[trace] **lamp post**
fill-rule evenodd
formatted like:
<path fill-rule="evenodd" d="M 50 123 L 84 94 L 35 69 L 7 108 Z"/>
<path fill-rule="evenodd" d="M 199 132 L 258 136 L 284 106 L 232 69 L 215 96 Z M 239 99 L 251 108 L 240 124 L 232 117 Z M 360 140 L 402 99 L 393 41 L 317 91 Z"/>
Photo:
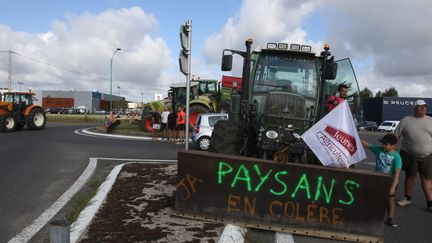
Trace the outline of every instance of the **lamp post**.
<path fill-rule="evenodd" d="M 22 92 L 22 85 L 25 83 L 18 81 L 18 83 L 20 86 L 20 92 Z"/>
<path fill-rule="evenodd" d="M 114 57 L 117 52 L 117 51 L 121 51 L 121 48 L 117 48 L 114 52 L 112 58 L 110 60 L 110 122 L 114 121 L 113 120 L 112 105 L 112 69 Z"/>

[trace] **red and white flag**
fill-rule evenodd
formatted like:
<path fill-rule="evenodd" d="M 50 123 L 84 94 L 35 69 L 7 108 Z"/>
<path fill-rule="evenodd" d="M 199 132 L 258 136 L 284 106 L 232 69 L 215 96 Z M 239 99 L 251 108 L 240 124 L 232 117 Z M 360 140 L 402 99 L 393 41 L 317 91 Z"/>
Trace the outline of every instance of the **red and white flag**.
<path fill-rule="evenodd" d="M 366 155 L 357 132 L 351 112 L 346 99 L 302 135 L 302 138 L 315 154 L 324 166 L 347 168 L 351 165 L 357 163 L 366 158 Z"/>

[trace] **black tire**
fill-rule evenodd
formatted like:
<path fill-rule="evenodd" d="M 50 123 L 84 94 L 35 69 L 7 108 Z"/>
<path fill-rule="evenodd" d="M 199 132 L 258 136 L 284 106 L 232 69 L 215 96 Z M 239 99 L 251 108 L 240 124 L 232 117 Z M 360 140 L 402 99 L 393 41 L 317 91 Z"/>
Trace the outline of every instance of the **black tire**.
<path fill-rule="evenodd" d="M 3 115 L 5 116 L 0 116 L 0 131 L 5 132 L 11 132 L 15 130 L 16 126 L 17 123 L 15 118 L 11 115 Z"/>
<path fill-rule="evenodd" d="M 211 111 L 206 107 L 202 105 L 192 105 L 191 107 L 190 105 L 189 118 L 190 127 L 194 127 L 196 125 L 196 121 L 199 114 L 211 113 Z"/>
<path fill-rule="evenodd" d="M 27 125 L 30 130 L 39 130 L 44 128 L 46 124 L 46 115 L 44 111 L 42 109 L 38 108 L 35 108 L 31 110 L 27 118 Z"/>
<path fill-rule="evenodd" d="M 211 138 L 206 136 L 204 136 L 200 138 L 197 142 L 199 149 L 205 151 L 209 150 L 211 141 Z"/>
<path fill-rule="evenodd" d="M 240 155 L 240 151 L 243 146 L 244 140 L 244 127 L 242 123 L 232 120 L 220 120 L 215 124 L 214 129 L 212 133 L 211 141 L 209 151 L 212 152 L 226 154 L 236 155 Z"/>
<path fill-rule="evenodd" d="M 152 117 L 153 117 L 152 113 L 146 112 L 147 113 L 143 113 L 141 119 L 141 125 L 142 129 L 146 132 L 153 132 L 153 127 L 152 129 L 153 122 Z"/>
<path fill-rule="evenodd" d="M 21 130 L 25 125 L 25 124 L 18 122 L 17 123 L 15 129 L 17 130 Z"/>

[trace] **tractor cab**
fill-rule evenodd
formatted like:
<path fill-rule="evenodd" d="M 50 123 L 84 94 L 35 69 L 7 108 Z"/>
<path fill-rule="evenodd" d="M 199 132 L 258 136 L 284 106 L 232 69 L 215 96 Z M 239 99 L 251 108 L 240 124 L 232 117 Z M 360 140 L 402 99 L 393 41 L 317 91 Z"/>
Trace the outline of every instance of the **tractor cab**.
<path fill-rule="evenodd" d="M 33 104 L 34 93 L 26 92 L 8 92 L 3 94 L 2 101 L 6 103 L 11 103 L 16 111 L 23 111 L 29 106 Z"/>

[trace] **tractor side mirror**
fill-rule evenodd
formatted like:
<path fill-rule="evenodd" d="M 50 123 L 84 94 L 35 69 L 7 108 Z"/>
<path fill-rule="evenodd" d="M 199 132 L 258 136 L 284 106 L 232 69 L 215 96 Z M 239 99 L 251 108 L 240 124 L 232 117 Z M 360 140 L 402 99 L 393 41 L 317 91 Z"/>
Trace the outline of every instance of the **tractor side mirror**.
<path fill-rule="evenodd" d="M 224 71 L 230 71 L 232 70 L 232 66 L 233 56 L 231 55 L 223 55 L 222 60 L 221 70 Z"/>
<path fill-rule="evenodd" d="M 337 63 L 335 63 L 333 55 L 331 58 L 327 60 L 326 64 L 325 77 L 328 80 L 332 80 L 336 79 L 337 73 L 337 67 L 338 67 Z"/>

